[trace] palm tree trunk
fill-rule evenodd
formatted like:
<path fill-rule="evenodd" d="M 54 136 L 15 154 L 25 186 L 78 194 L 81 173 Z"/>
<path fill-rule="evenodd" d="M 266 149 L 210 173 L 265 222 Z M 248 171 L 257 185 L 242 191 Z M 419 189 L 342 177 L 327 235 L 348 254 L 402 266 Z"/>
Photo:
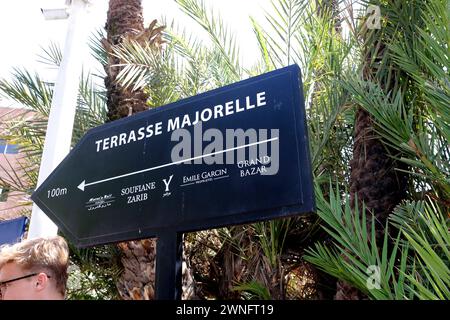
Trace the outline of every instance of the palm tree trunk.
<path fill-rule="evenodd" d="M 141 90 L 134 91 L 130 88 L 125 88 L 117 82 L 117 76 L 122 68 L 115 65 L 120 63 L 119 59 L 112 54 L 112 48 L 118 45 L 125 39 L 131 39 L 140 43 L 148 41 L 155 47 L 159 49 L 162 42 L 160 28 L 154 29 L 157 20 L 153 21 L 147 29 L 144 28 L 141 0 L 110 0 L 105 28 L 107 32 L 107 39 L 103 39 L 103 45 L 106 51 L 108 64 L 104 66 L 107 75 L 104 80 L 107 91 L 108 121 L 113 121 L 148 109 L 146 103 L 148 96 Z M 156 239 L 147 239 L 143 240 L 119 243 L 118 247 L 122 254 L 121 261 L 124 269 L 117 283 L 117 288 L 122 299 L 129 300 L 145 300 L 154 299 L 155 289 Z M 183 263 L 183 286 L 184 290 L 182 298 L 187 299 L 193 295 L 193 290 L 185 290 L 192 288 L 194 283 L 191 269 L 186 267 L 186 263 Z"/>
<path fill-rule="evenodd" d="M 115 66 L 120 63 L 119 59 L 111 54 L 110 48 L 121 43 L 122 39 L 126 36 L 136 35 L 144 31 L 143 18 L 143 12 L 140 0 L 110 0 L 105 28 L 107 32 L 107 39 L 103 43 L 108 55 L 108 64 L 104 66 L 106 72 L 106 76 L 104 81 L 107 91 L 108 121 L 113 121 L 137 112 L 143 111 L 147 109 L 146 105 L 147 95 L 142 91 L 132 91 L 130 88 L 126 89 L 117 83 L 116 78 L 122 68 Z"/>
<path fill-rule="evenodd" d="M 375 235 L 378 242 L 382 240 L 384 235 L 384 230 L 388 216 L 394 208 L 406 195 L 406 175 L 395 169 L 404 168 L 403 164 L 393 158 L 390 148 L 383 144 L 375 132 L 373 120 L 369 113 L 359 106 L 356 114 L 354 135 L 353 158 L 350 164 L 351 169 L 350 182 L 350 199 L 352 209 L 357 204 L 361 211 L 363 202 L 366 208 L 367 226 L 371 225 L 372 216 L 375 216 Z M 390 79 L 386 77 L 386 73 L 380 72 L 380 67 L 388 67 L 389 63 L 383 64 L 387 51 L 385 41 L 390 37 L 381 30 L 371 30 L 363 29 L 364 48 L 365 52 L 363 56 L 363 80 L 372 81 L 380 84 L 386 94 L 393 90 L 400 77 L 395 72 Z M 359 291 L 342 281 L 338 281 L 336 299 L 349 300 L 360 299 L 364 297 Z"/>
<path fill-rule="evenodd" d="M 376 227 L 376 239 L 382 239 L 387 218 L 394 208 L 405 196 L 405 191 L 404 175 L 394 169 L 401 167 L 400 163 L 392 158 L 388 149 L 380 140 L 374 132 L 373 121 L 370 115 L 364 110 L 359 108 L 356 114 L 353 155 L 353 159 L 351 163 L 350 195 L 351 199 L 351 204 L 354 208 L 357 197 L 358 208 L 362 208 L 363 201 L 367 211 L 371 212 L 375 217 Z M 369 220 L 372 215 L 368 215 Z"/>
<path fill-rule="evenodd" d="M 404 175 L 394 170 L 402 165 L 389 156 L 389 151 L 374 133 L 373 121 L 369 113 L 359 107 L 356 114 L 353 154 L 353 158 L 351 162 L 350 191 L 350 195 L 351 207 L 354 208 L 357 202 L 359 210 L 362 210 L 362 203 L 365 203 L 367 222 L 368 227 L 371 223 L 372 214 L 375 218 L 375 230 L 377 242 L 383 239 L 385 226 L 388 216 L 393 209 L 405 196 L 405 191 Z M 343 281 L 338 281 L 335 299 L 340 300 L 358 300 L 366 298 L 361 292 Z"/>
<path fill-rule="evenodd" d="M 315 0 L 316 10 L 316 14 L 319 16 L 329 15 L 331 12 L 331 17 L 333 20 L 334 24 L 334 28 L 336 32 L 336 33 L 340 35 L 342 31 L 342 22 L 340 17 L 339 0 Z"/>

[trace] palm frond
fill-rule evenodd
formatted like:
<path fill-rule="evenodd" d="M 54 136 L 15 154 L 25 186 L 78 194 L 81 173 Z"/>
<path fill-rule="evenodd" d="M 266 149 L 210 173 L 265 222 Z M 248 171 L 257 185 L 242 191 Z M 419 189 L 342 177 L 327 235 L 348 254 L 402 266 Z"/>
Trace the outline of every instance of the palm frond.
<path fill-rule="evenodd" d="M 231 83 L 240 80 L 242 77 L 242 72 L 239 60 L 239 49 L 235 37 L 224 23 L 220 16 L 215 15 L 211 9 L 208 13 L 204 0 L 176 0 L 176 1 L 184 12 L 200 25 L 207 33 L 213 43 L 215 55 L 212 61 L 223 77 L 223 81 L 222 85 Z"/>
<path fill-rule="evenodd" d="M 277 264 L 283 251 L 284 244 L 285 240 L 290 228 L 291 224 L 291 219 L 282 219 L 265 222 L 262 222 L 254 224 L 255 231 L 260 243 L 260 245 L 264 253 L 272 267 L 276 267 Z"/>
<path fill-rule="evenodd" d="M 208 48 L 204 47 L 201 41 L 198 40 L 193 34 L 189 33 L 184 29 L 180 29 L 173 21 L 162 35 L 173 51 L 174 59 L 180 61 L 176 64 L 181 68 L 178 71 L 178 78 L 180 81 L 180 88 L 183 97 L 189 97 L 211 89 L 214 85 L 209 67 L 211 53 Z"/>
<path fill-rule="evenodd" d="M 284 0 L 274 0 L 272 3 L 272 12 L 266 12 L 266 19 L 270 26 L 270 30 L 265 30 L 266 38 L 267 48 L 270 53 L 272 58 L 275 62 L 275 66 L 278 67 L 285 66 L 299 61 L 303 53 L 299 51 L 300 46 L 298 40 L 295 36 L 300 30 L 302 23 L 304 23 L 306 10 L 309 6 L 308 1 Z"/>
<path fill-rule="evenodd" d="M 62 60 L 62 53 L 59 46 L 55 43 L 53 42 L 46 48 L 41 46 L 41 51 L 43 52 L 39 54 L 37 62 L 39 62 L 52 68 L 57 68 L 59 67 Z"/>
<path fill-rule="evenodd" d="M 304 259 L 316 265 L 324 271 L 351 284 L 373 299 L 401 299 L 408 298 L 404 289 L 407 284 L 406 278 L 397 276 L 397 268 L 406 268 L 406 260 L 408 256 L 408 248 L 400 245 L 400 240 L 399 236 L 392 240 L 394 245 L 390 250 L 388 232 L 385 233 L 381 250 L 378 249 L 375 237 L 375 224 L 374 215 L 370 219 L 368 224 L 366 218 L 366 210 L 364 206 L 360 209 L 356 206 L 353 211 L 350 207 L 348 196 L 342 198 L 339 189 L 333 190 L 330 185 L 329 202 L 324 197 L 321 190 L 317 185 L 316 189 L 318 214 L 324 223 L 323 228 L 333 238 L 333 243 L 326 246 L 321 243 L 316 243 L 315 247 L 307 250 Z M 375 284 L 370 282 L 373 271 Z M 399 259 L 401 263 L 397 266 Z M 403 272 L 407 271 L 399 269 Z"/>
<path fill-rule="evenodd" d="M 141 89 L 152 81 L 156 81 L 157 76 L 154 66 L 159 63 L 159 58 L 161 55 L 147 45 L 143 46 L 135 40 L 124 41 L 117 46 L 112 47 L 113 54 L 122 61 L 122 63 L 114 66 L 119 67 L 123 67 L 117 76 L 117 81 L 121 83 L 126 88 L 132 86 L 133 91 Z"/>
<path fill-rule="evenodd" d="M 415 116 L 414 105 L 410 105 L 407 109 L 404 103 L 403 93 L 399 90 L 394 97 L 386 96 L 381 88 L 376 84 L 359 80 L 350 80 L 343 84 L 353 96 L 353 99 L 373 116 L 376 122 L 376 131 L 382 138 L 385 143 L 400 153 L 396 157 L 416 170 L 409 173 L 413 174 L 419 173 L 434 186 L 443 191 L 445 195 L 444 199 L 450 199 L 450 147 L 448 143 L 450 136 L 441 135 L 444 131 L 438 129 L 439 123 L 433 123 L 436 117 L 430 116 L 423 112 L 417 112 L 420 116 Z"/>
<path fill-rule="evenodd" d="M 272 298 L 270 293 L 267 287 L 256 281 L 250 281 L 250 282 L 234 286 L 232 290 L 244 292 L 244 298 L 247 300 L 271 300 Z"/>
<path fill-rule="evenodd" d="M 275 69 L 275 64 L 273 60 L 272 55 L 269 54 L 269 50 L 268 46 L 267 37 L 260 25 L 254 18 L 250 17 L 250 18 L 253 28 L 254 33 L 257 39 L 258 45 L 260 50 L 260 54 L 264 63 L 265 68 L 263 72 L 267 72 Z"/>
<path fill-rule="evenodd" d="M 414 292 L 415 296 L 421 299 L 450 299 L 450 245 L 449 218 L 445 216 L 436 202 L 428 198 L 428 201 L 411 202 L 407 202 L 396 208 L 390 219 L 394 225 L 401 229 L 402 233 L 413 249 L 417 267 L 415 273 L 406 273 L 405 275 L 411 283 L 411 287 L 417 288 Z"/>
<path fill-rule="evenodd" d="M 105 37 L 105 30 L 103 29 L 99 29 L 95 32 L 90 35 L 89 39 L 88 44 L 91 50 L 91 52 L 94 58 L 103 66 L 107 65 L 108 64 L 107 53 L 103 45 L 102 46 L 102 41 Z"/>
<path fill-rule="evenodd" d="M 53 91 L 53 84 L 43 81 L 37 73 L 33 75 L 28 71 L 23 69 L 15 68 L 9 81 L 5 80 L 0 80 L 0 95 L 13 100 L 25 107 L 31 108 L 36 111 L 48 116 L 50 108 Z"/>
<path fill-rule="evenodd" d="M 79 141 L 84 134 L 90 129 L 104 123 L 106 118 L 107 110 L 105 89 L 101 86 L 97 85 L 94 80 L 92 74 L 83 71 L 80 79 L 78 100 L 74 124 L 73 136 L 72 137 L 73 144 Z"/>

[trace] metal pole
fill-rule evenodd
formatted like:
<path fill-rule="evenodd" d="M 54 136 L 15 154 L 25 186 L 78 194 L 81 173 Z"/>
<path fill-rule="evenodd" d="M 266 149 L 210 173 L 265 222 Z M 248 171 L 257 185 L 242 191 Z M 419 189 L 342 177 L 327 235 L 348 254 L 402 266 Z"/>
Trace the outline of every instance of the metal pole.
<path fill-rule="evenodd" d="M 87 2 L 83 0 L 72 0 L 70 7 L 70 14 L 68 22 L 68 29 L 62 59 L 57 78 L 52 99 L 40 169 L 38 178 L 37 187 L 41 184 L 70 151 L 72 132 L 77 102 L 77 99 L 82 62 L 81 45 L 85 38 L 85 23 L 83 23 L 83 16 L 86 11 Z M 34 203 L 33 205 L 28 238 L 32 238 L 57 235 L 57 227 Z"/>
<path fill-rule="evenodd" d="M 175 231 L 166 231 L 159 234 L 157 244 L 156 267 L 156 300 L 180 300 L 182 288 L 181 284 L 182 278 L 182 233 L 178 233 Z"/>

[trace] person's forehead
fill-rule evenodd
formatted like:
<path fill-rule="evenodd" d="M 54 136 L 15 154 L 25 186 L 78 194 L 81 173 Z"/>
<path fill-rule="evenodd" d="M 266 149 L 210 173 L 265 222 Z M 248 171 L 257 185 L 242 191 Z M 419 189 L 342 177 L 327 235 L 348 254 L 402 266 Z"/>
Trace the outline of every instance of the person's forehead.
<path fill-rule="evenodd" d="M 19 275 L 21 275 L 23 272 L 22 268 L 14 262 L 10 262 L 5 264 L 0 268 L 0 282 L 6 280 L 7 280 L 11 277 Z"/>

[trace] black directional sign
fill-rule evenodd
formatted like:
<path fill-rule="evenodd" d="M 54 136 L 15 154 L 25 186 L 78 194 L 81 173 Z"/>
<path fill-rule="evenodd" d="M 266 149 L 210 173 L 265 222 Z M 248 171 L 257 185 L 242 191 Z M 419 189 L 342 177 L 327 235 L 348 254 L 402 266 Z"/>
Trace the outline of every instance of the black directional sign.
<path fill-rule="evenodd" d="M 87 246 L 156 236 L 164 229 L 185 232 L 234 224 L 246 223 L 314 211 L 314 203 L 304 105 L 299 68 L 294 65 L 125 118 L 90 130 L 31 197 L 35 202 L 77 246 Z"/>

